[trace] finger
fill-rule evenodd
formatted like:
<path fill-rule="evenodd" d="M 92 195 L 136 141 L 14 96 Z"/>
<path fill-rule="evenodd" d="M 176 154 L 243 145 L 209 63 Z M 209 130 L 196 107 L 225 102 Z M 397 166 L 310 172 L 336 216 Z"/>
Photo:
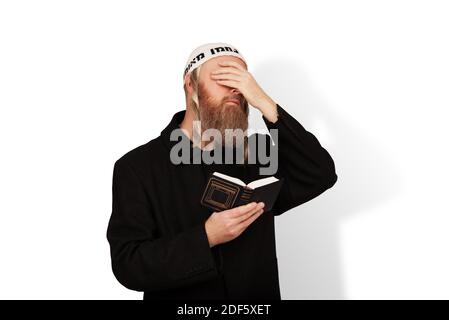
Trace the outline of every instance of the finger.
<path fill-rule="evenodd" d="M 244 230 L 251 224 L 263 213 L 263 209 L 258 210 L 256 213 L 246 220 L 242 222 L 238 225 L 237 226 L 238 229 L 242 228 Z"/>
<path fill-rule="evenodd" d="M 217 63 L 221 66 L 232 66 L 240 70 L 245 71 L 247 70 L 238 63 L 234 61 L 228 60 L 224 60 L 226 61 L 220 61 Z"/>
<path fill-rule="evenodd" d="M 258 204 L 257 206 L 241 215 L 237 217 L 233 218 L 233 222 L 237 224 L 247 219 L 256 213 L 261 209 L 261 206 Z"/>
<path fill-rule="evenodd" d="M 234 219 L 234 221 L 238 224 L 246 220 L 251 217 L 255 214 L 259 212 L 259 210 L 263 209 L 264 208 L 264 204 L 263 202 L 259 202 L 257 206 L 248 212 Z"/>
<path fill-rule="evenodd" d="M 228 80 L 239 81 L 241 79 L 240 75 L 231 74 L 229 73 L 225 73 L 227 74 L 223 74 L 211 75 L 211 78 L 215 80 Z"/>
<path fill-rule="evenodd" d="M 229 210 L 229 214 L 228 212 L 230 218 L 236 218 L 247 213 L 249 211 L 253 209 L 257 206 L 257 204 L 256 202 L 252 202 L 245 205 L 239 206 Z"/>
<path fill-rule="evenodd" d="M 231 87 L 239 89 L 238 88 L 238 87 L 240 83 L 240 82 L 232 80 L 216 80 L 216 81 L 218 84 Z"/>
<path fill-rule="evenodd" d="M 240 75 L 241 73 L 241 71 L 236 69 L 232 67 L 223 67 L 218 69 L 213 72 L 211 72 L 211 75 L 227 74 L 231 74 Z"/>

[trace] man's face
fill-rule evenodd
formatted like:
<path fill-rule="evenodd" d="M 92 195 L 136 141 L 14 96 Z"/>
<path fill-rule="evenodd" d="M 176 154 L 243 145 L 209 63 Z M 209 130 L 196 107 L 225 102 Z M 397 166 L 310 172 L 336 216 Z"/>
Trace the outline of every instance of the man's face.
<path fill-rule="evenodd" d="M 202 64 L 199 77 L 198 95 L 199 105 L 199 110 L 202 130 L 213 128 L 220 130 L 223 140 L 224 138 L 225 129 L 241 129 L 245 132 L 248 126 L 248 103 L 241 93 L 237 89 L 219 84 L 215 80 L 211 78 L 211 73 L 222 67 L 217 63 L 220 61 L 231 60 L 236 62 L 246 69 L 245 63 L 239 58 L 231 56 L 220 56 L 213 58 Z"/>

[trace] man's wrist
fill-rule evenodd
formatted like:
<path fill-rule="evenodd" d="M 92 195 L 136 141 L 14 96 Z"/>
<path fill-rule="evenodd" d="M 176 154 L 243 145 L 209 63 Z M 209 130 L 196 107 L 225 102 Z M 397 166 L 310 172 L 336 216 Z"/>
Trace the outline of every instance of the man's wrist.
<path fill-rule="evenodd" d="M 213 237 L 208 230 L 207 224 L 207 220 L 205 223 L 205 229 L 207 238 L 209 243 L 209 247 L 211 248 L 216 245 L 215 240 L 214 241 Z"/>
<path fill-rule="evenodd" d="M 277 122 L 278 118 L 277 103 L 270 98 L 259 105 L 258 109 L 259 109 L 265 118 L 269 121 L 273 123 Z"/>

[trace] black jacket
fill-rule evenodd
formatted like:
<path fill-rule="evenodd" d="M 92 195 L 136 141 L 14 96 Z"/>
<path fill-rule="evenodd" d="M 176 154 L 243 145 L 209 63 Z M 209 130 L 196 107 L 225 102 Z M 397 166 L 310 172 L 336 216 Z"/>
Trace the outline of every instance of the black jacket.
<path fill-rule="evenodd" d="M 160 136 L 130 151 L 115 162 L 113 176 L 113 196 L 112 211 L 107 232 L 107 238 L 110 244 L 113 273 L 120 283 L 131 290 L 144 291 L 144 299 L 280 299 L 277 258 L 276 254 L 274 217 L 319 195 L 334 185 L 337 179 L 333 160 L 315 137 L 281 107 L 277 105 L 279 118 L 275 124 L 262 117 L 269 129 L 278 128 L 278 147 L 279 167 L 275 176 L 285 178 L 278 198 L 272 210 L 264 213 L 257 219 L 238 237 L 228 242 L 210 248 L 205 230 L 205 222 L 212 212 L 199 204 L 209 172 L 217 171 L 239 178 L 247 183 L 265 177 L 259 175 L 259 164 L 173 164 L 170 160 L 170 148 L 178 142 L 169 140 L 171 131 L 179 126 L 184 117 L 185 111 L 176 113 L 167 127 L 162 131 Z"/>

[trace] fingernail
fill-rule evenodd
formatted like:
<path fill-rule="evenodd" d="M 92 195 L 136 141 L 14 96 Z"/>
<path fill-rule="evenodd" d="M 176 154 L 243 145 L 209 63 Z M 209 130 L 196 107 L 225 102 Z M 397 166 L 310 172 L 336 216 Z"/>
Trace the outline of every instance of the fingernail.
<path fill-rule="evenodd" d="M 259 203 L 261 208 L 263 208 L 265 206 L 264 202 L 261 202 Z"/>

